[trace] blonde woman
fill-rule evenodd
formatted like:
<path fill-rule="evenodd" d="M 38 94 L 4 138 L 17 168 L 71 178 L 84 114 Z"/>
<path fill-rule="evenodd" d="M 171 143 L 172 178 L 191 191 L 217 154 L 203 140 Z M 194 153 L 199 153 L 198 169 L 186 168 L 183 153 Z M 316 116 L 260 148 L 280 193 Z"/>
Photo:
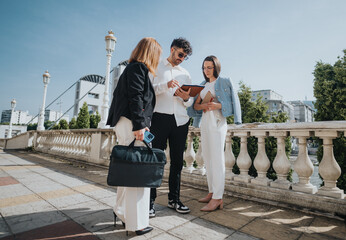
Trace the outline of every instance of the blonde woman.
<path fill-rule="evenodd" d="M 136 141 L 135 145 L 143 145 L 142 141 L 144 138 L 144 132 L 149 129 L 152 116 L 156 100 L 153 87 L 148 75 L 150 73 L 154 75 L 157 67 L 162 50 L 160 44 L 153 38 L 148 37 L 141 40 L 132 52 L 129 63 L 120 77 L 118 84 L 113 94 L 113 98 L 108 117 L 107 125 L 114 126 L 119 145 L 128 145 L 135 139 L 141 141 Z M 153 228 L 149 226 L 149 208 L 150 188 L 117 187 L 117 198 L 114 210 L 114 225 L 117 217 L 122 221 L 127 231 L 134 231 L 138 236 L 150 232 Z"/>

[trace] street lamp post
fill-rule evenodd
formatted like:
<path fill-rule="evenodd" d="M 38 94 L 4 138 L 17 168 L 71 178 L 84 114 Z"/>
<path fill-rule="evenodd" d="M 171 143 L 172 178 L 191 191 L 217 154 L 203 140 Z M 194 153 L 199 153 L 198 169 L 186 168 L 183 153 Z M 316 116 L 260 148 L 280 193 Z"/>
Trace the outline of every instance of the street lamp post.
<path fill-rule="evenodd" d="M 114 33 L 111 31 L 107 32 L 109 33 L 105 38 L 106 43 L 107 59 L 106 71 L 105 82 L 105 87 L 103 100 L 103 104 L 101 108 L 101 120 L 98 125 L 98 128 L 102 128 L 106 127 L 106 122 L 108 117 L 109 105 L 109 79 L 111 62 L 112 52 L 113 52 L 115 48 L 116 38 L 114 37 Z"/>
<path fill-rule="evenodd" d="M 14 111 L 14 109 L 16 105 L 16 101 L 14 98 L 11 102 L 11 114 L 10 119 L 9 130 L 7 138 L 11 138 L 12 136 L 12 126 L 13 120 L 12 122 Z"/>
<path fill-rule="evenodd" d="M 37 130 L 45 130 L 44 123 L 45 107 L 45 103 L 47 90 L 47 86 L 50 80 L 50 75 L 48 71 L 48 69 L 43 75 L 44 91 L 43 98 L 43 102 L 42 107 L 40 111 L 39 117 Z"/>

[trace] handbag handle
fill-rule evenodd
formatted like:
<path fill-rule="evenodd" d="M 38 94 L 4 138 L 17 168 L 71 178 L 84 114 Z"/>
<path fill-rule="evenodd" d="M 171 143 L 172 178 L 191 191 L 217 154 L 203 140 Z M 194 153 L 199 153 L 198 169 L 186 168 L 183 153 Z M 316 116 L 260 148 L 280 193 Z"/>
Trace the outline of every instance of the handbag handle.
<path fill-rule="evenodd" d="M 151 148 L 147 142 L 143 141 L 142 141 L 146 146 L 149 151 L 153 154 L 153 152 Z M 129 146 L 130 148 L 134 148 L 134 144 L 136 140 L 135 138 L 130 144 Z"/>

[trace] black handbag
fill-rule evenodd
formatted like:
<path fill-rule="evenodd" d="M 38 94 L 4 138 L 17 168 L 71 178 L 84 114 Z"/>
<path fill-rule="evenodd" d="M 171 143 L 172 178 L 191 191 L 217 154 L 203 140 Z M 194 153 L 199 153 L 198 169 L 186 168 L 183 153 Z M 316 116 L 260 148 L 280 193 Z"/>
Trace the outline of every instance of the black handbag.
<path fill-rule="evenodd" d="M 107 180 L 107 184 L 111 186 L 141 187 L 155 188 L 160 186 L 161 184 L 164 171 L 164 166 L 166 163 L 166 155 L 161 149 L 151 148 L 145 141 L 146 146 L 134 146 L 135 140 L 128 146 L 120 145 L 114 146 L 110 157 L 110 162 Z"/>

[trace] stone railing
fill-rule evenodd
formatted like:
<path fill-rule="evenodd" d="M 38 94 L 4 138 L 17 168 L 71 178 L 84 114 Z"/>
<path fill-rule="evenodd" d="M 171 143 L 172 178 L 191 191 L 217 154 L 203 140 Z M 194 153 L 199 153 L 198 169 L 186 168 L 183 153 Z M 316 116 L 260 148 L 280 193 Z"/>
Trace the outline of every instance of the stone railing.
<path fill-rule="evenodd" d="M 255 198 L 281 204 L 339 214 L 346 216 L 346 201 L 344 191 L 336 187 L 337 180 L 341 174 L 341 169 L 334 157 L 333 150 L 333 140 L 346 131 L 346 121 L 333 121 L 329 122 L 297 123 L 255 124 L 229 125 L 225 145 L 226 182 L 225 187 L 226 193 L 247 198 Z M 107 166 L 112 148 L 116 143 L 116 137 L 113 129 L 87 129 L 85 130 L 67 130 L 31 131 L 27 137 L 20 135 L 7 141 L 6 146 L 10 149 L 15 148 L 17 142 L 23 149 L 23 141 L 32 146 L 38 151 Z M 184 158 L 186 162 L 182 175 L 182 182 L 200 188 L 207 189 L 207 184 L 201 146 L 196 153 L 193 148 L 193 138 L 200 137 L 200 129 L 190 127 L 187 140 L 187 147 Z M 313 165 L 307 153 L 307 140 L 311 137 L 317 137 L 323 140 L 323 159 L 319 166 L 319 173 L 323 179 L 325 185 L 318 189 L 310 183 L 310 178 L 313 172 Z M 299 140 L 299 150 L 297 158 L 294 163 L 294 169 L 299 178 L 298 182 L 293 184 L 286 179 L 291 167 L 290 163 L 285 153 L 285 139 L 288 135 Z M 265 139 L 269 137 L 274 137 L 277 141 L 277 153 L 272 165 L 278 178 L 274 182 L 265 176 L 271 164 L 265 152 Z M 247 137 L 254 137 L 258 139 L 258 151 L 253 163 L 247 150 Z M 240 153 L 235 159 L 232 149 L 232 142 L 234 137 L 240 137 Z M 248 174 L 249 168 L 253 164 L 259 176 L 253 178 Z M 241 174 L 233 174 L 232 169 L 236 163 L 239 168 Z M 169 170 L 169 162 L 165 170 L 165 179 L 167 177 Z"/>
<path fill-rule="evenodd" d="M 109 158 L 112 148 L 116 143 L 115 132 L 111 129 L 79 129 L 77 130 L 62 130 L 42 131 L 38 131 L 35 147 L 37 151 L 48 153 L 60 156 L 68 157 L 89 162 L 108 166 L 109 162 Z"/>

